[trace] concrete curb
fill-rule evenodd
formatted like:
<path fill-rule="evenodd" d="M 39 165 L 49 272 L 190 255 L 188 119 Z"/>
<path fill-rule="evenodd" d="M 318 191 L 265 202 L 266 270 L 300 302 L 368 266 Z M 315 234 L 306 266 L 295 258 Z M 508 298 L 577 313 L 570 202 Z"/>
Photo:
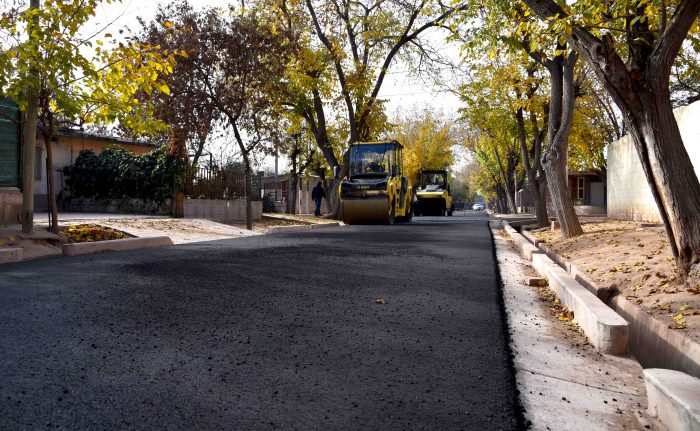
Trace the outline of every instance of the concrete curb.
<path fill-rule="evenodd" d="M 311 229 L 310 225 L 292 225 L 290 226 L 275 226 L 268 228 L 267 234 L 283 233 L 298 232 L 306 231 Z"/>
<path fill-rule="evenodd" d="M 700 343 L 695 342 L 678 331 L 670 330 L 667 325 L 647 314 L 635 304 L 621 295 L 617 295 L 618 291 L 613 288 L 601 288 L 574 264 L 567 262 L 544 244 L 539 244 L 539 248 L 562 267 L 566 269 L 574 279 L 604 302 L 629 323 L 629 349 L 644 367 L 673 369 L 700 378 Z M 525 238 L 533 236 L 526 232 Z"/>
<path fill-rule="evenodd" d="M 648 410 L 651 415 L 656 417 L 666 426 L 669 431 L 700 431 L 700 379 L 693 377 L 681 372 L 665 369 L 645 369 L 643 373 L 647 391 L 648 405 Z"/>
<path fill-rule="evenodd" d="M 541 242 L 540 240 L 535 237 L 528 231 L 524 231 L 520 234 L 524 237 L 531 243 L 536 247 L 538 247 Z"/>
<path fill-rule="evenodd" d="M 23 249 L 19 247 L 7 247 L 3 248 L 0 248 L 0 264 L 3 263 L 18 262 L 22 260 Z"/>
<path fill-rule="evenodd" d="M 533 266 L 540 274 L 548 279 L 551 287 L 565 306 L 574 312 L 575 317 L 586 335 L 595 348 L 604 353 L 621 355 L 626 353 L 629 337 L 629 326 L 627 322 L 572 277 L 539 249 L 535 248 L 527 239 L 506 223 L 504 223 L 504 227 L 519 249 L 522 256 L 532 261 Z"/>
<path fill-rule="evenodd" d="M 629 324 L 621 317 L 582 285 L 577 282 L 563 269 L 545 255 L 536 253 L 532 258 L 533 266 L 539 273 L 548 278 L 550 288 L 555 291 L 563 304 L 573 311 L 580 326 L 591 342 L 600 352 L 621 355 L 626 354 L 629 338 Z"/>
<path fill-rule="evenodd" d="M 672 369 L 686 373 L 697 378 L 700 374 L 700 344 L 683 335 L 679 331 L 670 329 L 667 324 L 656 319 L 646 313 L 630 300 L 618 295 L 611 299 L 611 306 L 630 323 L 630 349 L 644 367 L 651 368 L 661 368 Z"/>
<path fill-rule="evenodd" d="M 173 245 L 172 240 L 166 236 L 134 238 L 92 242 L 63 244 L 62 251 L 63 256 L 75 256 L 87 254 L 115 251 L 124 251 L 145 248 L 166 246 Z"/>
<path fill-rule="evenodd" d="M 334 223 L 323 223 L 309 225 L 312 230 L 330 228 L 341 227 L 340 223 L 336 222 L 332 222 Z"/>
<path fill-rule="evenodd" d="M 336 222 L 330 223 L 323 223 L 302 225 L 280 226 L 273 226 L 268 228 L 267 234 L 284 233 L 301 232 L 310 230 L 314 230 L 332 228 L 341 227 L 340 223 Z"/>

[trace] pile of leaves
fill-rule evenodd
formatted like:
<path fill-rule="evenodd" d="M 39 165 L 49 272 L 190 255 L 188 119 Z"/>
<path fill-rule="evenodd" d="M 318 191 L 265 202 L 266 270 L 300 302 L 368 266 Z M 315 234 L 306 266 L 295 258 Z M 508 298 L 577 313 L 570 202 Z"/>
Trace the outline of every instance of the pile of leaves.
<path fill-rule="evenodd" d="M 124 232 L 115 229 L 93 224 L 85 224 L 83 225 L 72 225 L 62 231 L 61 234 L 68 238 L 72 242 L 90 242 L 112 240 L 130 238 L 131 236 Z"/>
<path fill-rule="evenodd" d="M 540 287 L 538 290 L 541 300 L 548 303 L 547 307 L 549 314 L 561 321 L 570 323 L 574 325 L 578 324 L 575 318 L 573 311 L 562 305 L 560 299 L 556 297 L 556 293 L 546 287 Z"/>

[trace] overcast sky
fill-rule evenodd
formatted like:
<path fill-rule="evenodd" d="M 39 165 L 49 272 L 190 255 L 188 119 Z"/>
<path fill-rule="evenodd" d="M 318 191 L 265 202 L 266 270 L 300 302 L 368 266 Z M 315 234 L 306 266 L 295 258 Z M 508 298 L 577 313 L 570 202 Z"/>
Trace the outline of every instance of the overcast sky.
<path fill-rule="evenodd" d="M 426 108 L 435 110 L 446 115 L 454 115 L 459 107 L 459 101 L 456 96 L 432 84 L 435 80 L 436 76 L 415 77 L 408 74 L 405 66 L 399 63 L 394 63 L 391 68 L 378 97 L 387 100 L 387 112 L 391 118 L 397 111 L 407 111 Z M 112 23 L 109 31 L 113 33 L 116 28 L 128 27 L 133 33 L 138 31 L 137 17 L 142 17 L 148 20 L 154 16 L 159 4 L 168 2 L 136 0 L 125 0 L 110 4 L 102 3 L 99 7 L 95 19 L 91 22 L 89 31 L 102 28 Z M 196 7 L 217 6 L 221 7 L 229 2 L 219 0 L 190 0 L 191 4 Z M 442 47 L 441 52 L 452 57 L 456 57 L 456 50 L 448 47 Z M 441 44 L 442 36 L 435 34 L 430 38 Z M 266 167 L 270 168 L 273 159 L 269 158 L 262 162 Z"/>

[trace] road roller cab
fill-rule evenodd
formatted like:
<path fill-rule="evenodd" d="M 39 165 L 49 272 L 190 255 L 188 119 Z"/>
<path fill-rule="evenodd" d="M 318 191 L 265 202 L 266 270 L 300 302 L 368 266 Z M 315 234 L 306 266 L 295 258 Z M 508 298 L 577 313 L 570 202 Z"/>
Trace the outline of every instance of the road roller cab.
<path fill-rule="evenodd" d="M 413 187 L 403 174 L 402 152 L 403 147 L 398 141 L 383 141 L 381 142 L 360 142 L 350 145 L 350 160 L 348 176 L 343 179 L 339 187 L 343 219 L 346 224 L 392 224 L 396 222 L 407 222 L 412 219 L 413 211 Z"/>
<path fill-rule="evenodd" d="M 454 210 L 452 197 L 448 180 L 448 174 L 446 170 L 421 170 L 421 183 L 416 192 L 415 215 L 423 215 L 452 216 Z"/>

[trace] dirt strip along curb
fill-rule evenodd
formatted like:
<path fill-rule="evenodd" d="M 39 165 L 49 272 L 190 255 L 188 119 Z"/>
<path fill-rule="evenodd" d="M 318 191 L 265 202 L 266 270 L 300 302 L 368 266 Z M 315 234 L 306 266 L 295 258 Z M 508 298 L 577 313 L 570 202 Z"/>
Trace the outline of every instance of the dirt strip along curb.
<path fill-rule="evenodd" d="M 75 256 L 87 254 L 116 251 L 122 251 L 139 249 L 144 248 L 159 247 L 173 245 L 172 240 L 166 236 L 160 236 L 156 237 L 132 238 L 123 239 L 102 241 L 64 244 L 62 247 L 62 252 L 63 256 Z"/>
<path fill-rule="evenodd" d="M 534 246 L 523 236 L 506 224 L 505 228 L 524 257 L 529 255 L 535 269 L 543 276 L 549 280 L 550 288 L 555 291 L 564 306 L 573 311 L 576 319 L 586 335 L 595 348 L 604 353 L 619 355 L 626 354 L 629 335 L 629 326 L 627 322 L 554 262 L 539 250 L 533 252 Z"/>

